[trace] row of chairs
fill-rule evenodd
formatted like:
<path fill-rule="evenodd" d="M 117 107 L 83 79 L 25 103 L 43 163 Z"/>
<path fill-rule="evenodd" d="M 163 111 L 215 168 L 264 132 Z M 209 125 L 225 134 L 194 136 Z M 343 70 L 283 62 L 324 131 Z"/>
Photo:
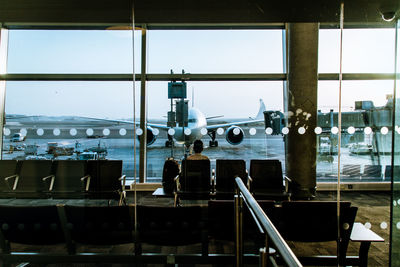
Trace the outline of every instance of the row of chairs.
<path fill-rule="evenodd" d="M 2 251 L 0 258 L 15 252 L 10 244 L 15 243 L 39 245 L 66 244 L 67 252 L 59 259 L 52 257 L 52 263 L 63 262 L 68 255 L 76 255 L 82 252 L 82 245 L 110 245 L 135 243 L 135 256 L 141 255 L 145 252 L 155 252 L 144 250 L 142 244 L 150 244 L 164 246 L 177 246 L 201 243 L 201 256 L 209 256 L 209 240 L 234 240 L 234 224 L 233 201 L 223 200 L 210 200 L 208 207 L 194 206 L 178 207 L 156 206 L 146 206 L 138 205 L 136 215 L 133 206 L 70 206 L 66 205 L 48 206 L 0 206 L 0 244 Z M 348 225 L 340 228 L 340 240 L 338 237 L 336 213 L 337 203 L 321 201 L 283 201 L 279 206 L 272 200 L 259 201 L 260 205 L 277 228 L 284 239 L 293 241 L 308 242 L 340 241 L 341 256 L 345 257 L 348 244 L 357 209 L 348 202 L 341 203 L 340 225 Z M 247 240 L 260 240 L 264 240 L 248 210 L 244 215 L 244 234 Z M 135 232 L 135 215 L 137 223 L 137 227 Z M 113 261 L 118 261 L 118 257 L 114 257 Z"/>
<path fill-rule="evenodd" d="M 244 160 L 222 159 L 216 159 L 216 170 L 210 170 L 210 160 L 183 160 L 181 167 L 180 172 L 176 174 L 176 168 L 174 168 L 174 175 L 177 174 L 175 191 L 177 202 L 181 199 L 206 199 L 210 198 L 223 199 L 232 199 L 235 188 L 235 178 L 240 177 L 250 190 L 256 199 L 268 199 L 281 200 L 290 199 L 290 194 L 288 191 L 289 178 L 283 176 L 281 162 L 278 160 L 265 159 L 267 160 L 254 159 L 250 161 L 250 174 L 246 169 L 246 163 Z M 169 173 L 164 170 L 164 174 Z"/>
<path fill-rule="evenodd" d="M 87 198 L 112 199 L 117 199 L 121 202 L 124 201 L 125 175 L 122 175 L 122 160 L 105 160 L 89 161 L 81 160 L 77 161 L 67 160 L 0 160 L 0 197 L 5 198 Z"/>

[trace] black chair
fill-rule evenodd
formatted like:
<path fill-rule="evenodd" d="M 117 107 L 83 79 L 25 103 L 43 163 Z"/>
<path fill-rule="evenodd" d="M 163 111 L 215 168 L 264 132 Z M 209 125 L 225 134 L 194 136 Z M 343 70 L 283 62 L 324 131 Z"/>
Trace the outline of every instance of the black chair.
<path fill-rule="evenodd" d="M 163 189 L 166 194 L 171 194 L 176 190 L 175 185 L 175 180 L 179 174 L 180 171 L 178 162 L 172 158 L 168 158 L 164 163 L 163 169 L 162 182 Z"/>
<path fill-rule="evenodd" d="M 178 189 L 175 195 L 175 205 L 178 204 L 180 199 L 209 199 L 211 191 L 211 181 L 210 160 L 183 160 L 180 174 L 177 180 L 177 187 Z"/>
<path fill-rule="evenodd" d="M 20 170 L 17 175 L 7 180 L 7 181 L 12 188 L 16 198 L 47 198 L 47 191 L 48 189 L 45 181 L 53 176 L 53 162 L 49 160 L 25 160 L 21 162 Z"/>
<path fill-rule="evenodd" d="M 17 243 L 31 245 L 50 245 L 64 243 L 65 241 L 56 206 L 5 206 L 3 204 L 0 208 L 0 243 L 3 253 L 12 253 L 11 243 Z"/>
<path fill-rule="evenodd" d="M 346 266 L 345 262 L 348 245 L 353 225 L 357 211 L 357 207 L 351 207 L 351 202 L 340 202 L 340 235 L 338 237 L 337 202 L 331 201 L 282 201 L 282 210 L 277 225 L 277 229 L 285 240 L 303 242 L 314 242 L 337 241 L 339 248 L 339 257 L 335 255 L 331 257 L 315 257 L 312 255 L 309 257 L 303 257 L 299 258 L 303 264 L 322 265 L 329 265 L 329 261 L 335 265 Z"/>
<path fill-rule="evenodd" d="M 206 208 L 198 206 L 175 207 L 159 206 L 149 206 L 137 205 L 138 234 L 136 242 L 136 254 L 139 255 L 142 253 L 142 243 L 164 246 L 179 246 L 202 243 L 202 247 L 201 252 L 203 256 L 208 256 L 208 242 L 207 229 Z"/>
<path fill-rule="evenodd" d="M 361 166 L 358 164 L 344 164 L 342 170 L 342 175 L 344 176 L 343 179 L 346 176 L 350 178 L 360 178 L 361 174 Z"/>
<path fill-rule="evenodd" d="M 134 213 L 133 206 L 77 206 L 59 205 L 60 212 L 60 216 L 68 245 L 68 249 L 69 253 L 76 253 L 76 248 L 77 244 L 88 245 L 111 245 L 133 243 L 134 241 Z"/>
<path fill-rule="evenodd" d="M 122 174 L 122 160 L 98 160 L 94 161 L 88 161 L 88 172 L 91 178 L 90 183 L 88 187 L 88 197 L 94 199 L 99 199 L 118 200 L 120 204 L 125 203 L 125 186 L 126 176 Z"/>
<path fill-rule="evenodd" d="M 290 199 L 289 187 L 289 183 L 290 179 L 286 177 L 283 177 L 282 170 L 282 166 L 280 160 L 274 160 L 267 159 L 263 160 L 250 160 L 250 190 L 253 194 L 256 199 L 264 199 L 281 200 Z M 284 178 L 285 180 L 285 186 L 284 183 Z"/>
<path fill-rule="evenodd" d="M 17 167 L 18 160 L 0 160 L 0 198 L 6 198 L 13 197 L 14 195 L 12 188 L 12 186 L 7 181 L 7 180 L 12 179 L 16 177 L 18 172 Z"/>
<path fill-rule="evenodd" d="M 382 179 L 382 165 L 364 165 L 364 170 L 362 175 L 362 179 Z"/>
<path fill-rule="evenodd" d="M 216 199 L 232 199 L 235 189 L 235 178 L 240 177 L 245 185 L 248 181 L 248 175 L 246 169 L 246 164 L 244 160 L 224 159 L 217 159 L 216 162 L 215 188 Z"/>
<path fill-rule="evenodd" d="M 55 175 L 49 179 L 49 187 L 48 191 L 51 197 L 56 198 L 84 198 L 87 191 L 87 185 L 90 180 L 90 177 L 87 172 L 87 161 L 81 161 L 62 160 L 54 162 L 55 166 Z"/>

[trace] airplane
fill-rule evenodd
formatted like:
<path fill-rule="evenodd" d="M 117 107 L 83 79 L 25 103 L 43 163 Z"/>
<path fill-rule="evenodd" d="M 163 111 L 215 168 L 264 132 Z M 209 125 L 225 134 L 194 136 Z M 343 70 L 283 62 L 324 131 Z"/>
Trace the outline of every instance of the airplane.
<path fill-rule="evenodd" d="M 244 130 L 239 126 L 254 124 L 264 122 L 264 115 L 263 113 L 266 109 L 265 105 L 262 99 L 260 99 L 259 111 L 254 119 L 232 122 L 221 124 L 214 124 L 208 125 L 208 120 L 221 116 L 211 117 L 207 117 L 198 109 L 194 107 L 189 108 L 188 113 L 188 124 L 185 128 L 181 126 L 171 127 L 161 124 L 147 123 L 147 147 L 155 142 L 157 137 L 155 129 L 160 129 L 168 132 L 168 139 L 165 144 L 166 147 L 171 147 L 174 141 L 180 144 L 184 144 L 188 147 L 196 140 L 201 138 L 206 134 L 212 139 L 208 142 L 210 147 L 218 147 L 218 141 L 216 141 L 216 133 L 222 131 L 218 129 L 226 129 L 225 136 L 229 144 L 234 145 L 238 145 L 244 140 Z"/>

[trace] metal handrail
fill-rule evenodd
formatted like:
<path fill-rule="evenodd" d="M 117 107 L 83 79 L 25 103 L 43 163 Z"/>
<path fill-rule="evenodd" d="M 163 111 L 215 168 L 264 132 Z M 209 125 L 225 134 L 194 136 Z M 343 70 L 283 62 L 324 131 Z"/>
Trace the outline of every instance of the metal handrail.
<path fill-rule="evenodd" d="M 237 177 L 235 180 L 237 186 L 238 192 L 238 196 L 243 198 L 247 206 L 250 210 L 253 216 L 257 223 L 267 235 L 267 237 L 274 245 L 276 249 L 281 256 L 284 262 L 289 266 L 302 266 L 302 265 L 290 248 L 267 216 L 244 184 L 241 178 Z M 236 229 L 240 233 L 242 232 L 241 229 Z M 241 236 L 240 238 L 236 240 L 242 240 Z M 242 255 L 237 255 L 238 258 Z M 236 261 L 241 263 L 241 260 Z M 267 246 L 267 251 L 269 249 Z"/>

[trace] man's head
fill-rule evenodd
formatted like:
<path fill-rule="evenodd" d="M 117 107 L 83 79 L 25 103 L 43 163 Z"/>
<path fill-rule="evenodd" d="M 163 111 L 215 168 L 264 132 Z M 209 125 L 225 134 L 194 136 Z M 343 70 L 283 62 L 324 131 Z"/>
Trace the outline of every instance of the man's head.
<path fill-rule="evenodd" d="M 193 149 L 195 153 L 201 153 L 203 150 L 203 142 L 200 140 L 195 140 L 193 144 Z"/>

